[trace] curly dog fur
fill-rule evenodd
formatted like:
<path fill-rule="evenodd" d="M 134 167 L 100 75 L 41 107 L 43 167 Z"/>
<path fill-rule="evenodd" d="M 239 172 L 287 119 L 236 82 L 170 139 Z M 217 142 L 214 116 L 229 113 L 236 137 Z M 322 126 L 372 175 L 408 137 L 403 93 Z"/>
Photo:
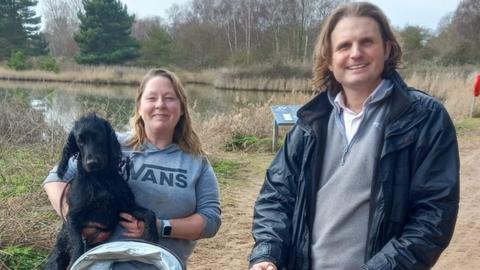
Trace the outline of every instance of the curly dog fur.
<path fill-rule="evenodd" d="M 120 174 L 120 164 L 122 155 L 120 145 L 109 122 L 93 113 L 89 113 L 76 121 L 67 139 L 57 171 L 58 177 L 63 178 L 69 163 L 70 158 L 75 157 L 77 164 L 77 173 L 69 184 L 68 192 L 64 191 L 69 210 L 62 228 L 57 237 L 57 241 L 45 265 L 45 269 L 68 269 L 87 249 L 82 238 L 81 231 L 90 222 L 95 222 L 105 225 L 107 231 L 113 231 L 120 220 L 120 212 L 126 212 L 145 222 L 145 232 L 143 238 L 148 241 L 158 242 L 155 214 L 151 211 L 136 205 L 134 196 L 127 183 Z"/>

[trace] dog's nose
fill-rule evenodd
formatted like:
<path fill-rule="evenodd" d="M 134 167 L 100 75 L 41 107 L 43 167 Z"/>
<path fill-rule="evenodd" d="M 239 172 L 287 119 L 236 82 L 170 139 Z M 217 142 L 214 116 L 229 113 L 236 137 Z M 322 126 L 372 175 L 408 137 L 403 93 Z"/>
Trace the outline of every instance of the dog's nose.
<path fill-rule="evenodd" d="M 100 169 L 100 162 L 96 159 L 88 159 L 86 162 L 86 167 L 87 171 L 96 171 L 96 170 Z"/>

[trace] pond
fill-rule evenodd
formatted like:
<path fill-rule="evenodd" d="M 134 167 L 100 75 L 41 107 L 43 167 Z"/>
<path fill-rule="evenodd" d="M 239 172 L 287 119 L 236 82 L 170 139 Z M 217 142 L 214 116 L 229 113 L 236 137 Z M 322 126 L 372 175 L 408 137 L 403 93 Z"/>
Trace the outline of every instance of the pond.
<path fill-rule="evenodd" d="M 128 120 L 133 110 L 136 86 L 115 86 L 55 83 L 32 83 L 22 82 L 0 81 L 0 105 L 5 102 L 10 102 L 14 99 L 18 102 L 42 114 L 47 122 L 59 124 L 68 130 L 76 117 L 86 112 L 93 111 L 99 112 L 110 119 L 115 120 L 113 124 L 117 129 L 124 130 L 128 128 Z M 227 113 L 237 108 L 243 107 L 253 103 L 263 103 L 275 95 L 284 95 L 289 93 L 280 93 L 260 91 L 244 91 L 220 90 L 208 85 L 189 84 L 185 86 L 190 105 L 200 119 L 207 119 L 216 114 Z"/>

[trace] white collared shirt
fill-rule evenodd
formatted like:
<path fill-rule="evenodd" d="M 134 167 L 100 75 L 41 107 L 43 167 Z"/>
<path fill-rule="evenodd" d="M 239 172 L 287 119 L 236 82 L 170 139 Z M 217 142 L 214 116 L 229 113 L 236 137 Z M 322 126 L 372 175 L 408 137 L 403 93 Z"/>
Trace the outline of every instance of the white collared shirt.
<path fill-rule="evenodd" d="M 362 106 L 362 110 L 358 113 L 356 113 L 347 107 L 345 103 L 345 98 L 342 90 L 336 95 L 333 103 L 337 109 L 337 111 L 342 113 L 342 117 L 345 130 L 345 136 L 349 144 L 356 133 L 364 117 L 366 107 L 371 104 L 378 92 L 384 92 L 388 89 L 392 87 L 391 81 L 386 80 L 382 80 L 372 93 L 367 97 Z"/>

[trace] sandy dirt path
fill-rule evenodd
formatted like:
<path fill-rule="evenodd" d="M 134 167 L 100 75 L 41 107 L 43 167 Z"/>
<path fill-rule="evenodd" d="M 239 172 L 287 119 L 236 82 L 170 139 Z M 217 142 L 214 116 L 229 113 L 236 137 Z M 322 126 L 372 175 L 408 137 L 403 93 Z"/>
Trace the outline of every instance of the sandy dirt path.
<path fill-rule="evenodd" d="M 461 169 L 460 186 L 460 208 L 454 235 L 450 245 L 440 258 L 434 268 L 435 270 L 476 269 L 480 269 L 480 210 L 479 206 L 480 198 L 480 129 L 479 129 L 460 135 L 459 138 Z"/>
<path fill-rule="evenodd" d="M 227 269 L 247 269 L 248 265 L 247 258 L 253 243 L 250 232 L 252 211 L 255 200 L 262 183 L 265 170 L 273 156 L 269 155 L 245 155 L 229 157 L 241 161 L 243 165 L 240 171 L 233 178 L 227 180 L 234 182 L 222 191 L 223 224 L 217 236 L 213 238 L 199 241 L 196 249 L 188 265 L 188 270 Z M 480 210 L 478 206 L 480 201 L 480 129 L 459 135 L 461 163 L 461 196 L 460 209 L 455 232 L 451 244 L 442 255 L 433 270 L 480 269 Z"/>
<path fill-rule="evenodd" d="M 231 179 L 226 180 L 233 182 L 221 191 L 222 203 L 222 225 L 219 231 L 215 237 L 211 239 L 206 239 L 199 241 L 188 265 L 188 270 L 227 269 L 246 269 L 248 266 L 247 258 L 252 247 L 253 243 L 251 235 L 251 230 L 253 206 L 263 181 L 263 177 L 266 168 L 272 160 L 273 155 L 257 155 L 238 154 L 227 157 L 241 162 L 242 165 L 239 172 Z"/>

